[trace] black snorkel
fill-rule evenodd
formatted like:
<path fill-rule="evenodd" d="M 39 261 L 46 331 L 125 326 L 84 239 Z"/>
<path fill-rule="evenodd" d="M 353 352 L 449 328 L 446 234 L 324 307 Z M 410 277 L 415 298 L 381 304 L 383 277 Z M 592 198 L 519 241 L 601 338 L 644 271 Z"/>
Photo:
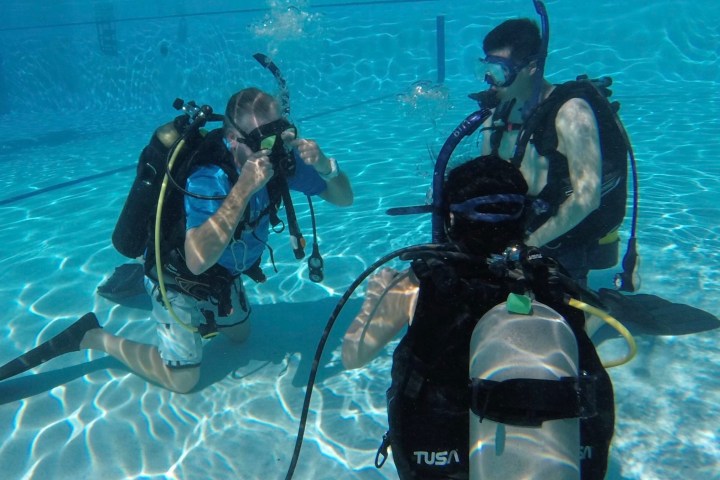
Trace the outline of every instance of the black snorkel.
<path fill-rule="evenodd" d="M 287 216 L 289 233 L 291 238 L 291 245 L 296 259 L 302 259 L 305 254 L 304 250 L 306 242 L 300 230 L 294 207 L 285 176 L 279 179 L 283 202 L 285 206 Z M 269 70 L 276 80 L 280 90 L 279 96 L 282 116 L 286 118 L 290 116 L 290 101 L 287 83 L 278 67 L 268 56 L 261 53 L 254 53 L 253 58 L 265 68 Z M 311 217 L 313 234 L 313 243 L 312 252 L 308 260 L 309 279 L 316 283 L 322 281 L 324 277 L 323 269 L 324 263 L 320 254 L 317 239 L 317 232 L 313 206 L 311 198 L 308 194 L 307 198 Z"/>
<path fill-rule="evenodd" d="M 525 103 L 522 110 L 522 115 L 524 120 L 528 118 L 531 114 L 533 109 L 539 104 L 544 80 L 544 73 L 548 50 L 550 30 L 549 29 L 549 18 L 545 6 L 541 0 L 533 0 L 534 7 L 540 17 L 541 23 L 541 40 L 540 49 L 535 59 L 536 63 L 536 71 L 534 81 L 533 92 L 530 100 Z"/>
<path fill-rule="evenodd" d="M 254 53 L 253 58 L 265 68 L 269 70 L 276 80 L 280 89 L 281 112 L 284 117 L 289 117 L 290 111 L 289 91 L 287 87 L 287 83 L 277 65 L 267 56 L 261 53 Z"/>

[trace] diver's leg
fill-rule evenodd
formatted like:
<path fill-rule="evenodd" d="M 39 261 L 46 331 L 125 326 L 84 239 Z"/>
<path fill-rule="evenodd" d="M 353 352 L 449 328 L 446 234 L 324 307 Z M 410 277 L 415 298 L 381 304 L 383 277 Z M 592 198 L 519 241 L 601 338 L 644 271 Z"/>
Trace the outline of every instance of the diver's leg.
<path fill-rule="evenodd" d="M 87 332 L 80 345 L 81 348 L 103 351 L 120 361 L 137 374 L 159 384 L 165 388 L 180 393 L 187 393 L 198 383 L 200 370 L 199 365 L 186 368 L 171 368 L 167 366 L 156 346 L 136 342 L 110 333 L 102 329 L 94 329 Z"/>
<path fill-rule="evenodd" d="M 169 313 L 158 294 L 158 287 L 147 278 L 145 282 L 147 291 L 153 300 L 153 316 L 156 322 L 157 346 L 136 342 L 110 333 L 102 329 L 93 329 L 88 332 L 81 343 L 81 347 L 105 352 L 122 362 L 136 373 L 170 390 L 181 393 L 189 392 L 199 381 L 200 365 L 202 358 L 202 340 L 197 332 L 193 331 L 204 319 L 197 301 L 193 298 L 174 291 L 167 291 L 167 295 L 175 313 L 183 324 L 176 321 Z"/>

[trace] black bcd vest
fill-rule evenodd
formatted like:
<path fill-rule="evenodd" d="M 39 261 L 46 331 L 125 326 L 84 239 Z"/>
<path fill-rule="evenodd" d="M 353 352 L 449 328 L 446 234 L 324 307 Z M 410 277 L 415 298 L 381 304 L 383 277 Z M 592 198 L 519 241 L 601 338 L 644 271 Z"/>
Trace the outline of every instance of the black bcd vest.
<path fill-rule="evenodd" d="M 387 393 L 389 430 L 388 437 L 396 467 L 401 479 L 466 479 L 469 472 L 469 420 L 470 398 L 468 366 L 470 338 L 477 322 L 492 307 L 504 301 L 511 292 L 519 293 L 528 286 L 499 277 L 488 269 L 484 261 L 456 263 L 445 259 L 415 260 L 413 269 L 420 281 L 420 293 L 413 321 L 393 354 L 392 383 Z M 614 427 L 614 411 L 612 386 L 590 340 L 584 332 L 584 314 L 557 301 L 557 294 L 540 287 L 533 290 L 538 300 L 550 306 L 563 315 L 575 334 L 578 345 L 581 370 L 595 376 L 597 416 L 581 420 L 581 438 L 583 445 L 591 445 L 594 454 L 581 462 L 583 479 L 603 479 L 606 470 L 609 447 Z M 541 272 L 530 282 L 542 284 L 548 280 Z"/>
<path fill-rule="evenodd" d="M 528 221 L 528 233 L 535 230 L 557 212 L 558 208 L 572 193 L 567 158 L 557 150 L 558 138 L 555 123 L 558 111 L 569 99 L 578 98 L 585 100 L 593 110 L 597 121 L 602 162 L 601 191 L 601 205 L 578 225 L 551 243 L 570 245 L 585 244 L 598 240 L 619 227 L 625 218 L 627 194 L 628 141 L 616 112 L 619 107 L 617 101 L 611 104 L 604 93 L 589 79 L 581 79 L 557 85 L 548 97 L 534 108 L 522 127 L 516 142 L 516 155 L 510 160 L 519 168 L 528 144 L 532 144 L 539 154 L 547 158 L 549 163 L 547 184 L 538 196 L 551 207 L 546 211 L 532 213 Z M 498 148 L 501 136 L 493 133 L 491 142 L 494 150 Z"/>

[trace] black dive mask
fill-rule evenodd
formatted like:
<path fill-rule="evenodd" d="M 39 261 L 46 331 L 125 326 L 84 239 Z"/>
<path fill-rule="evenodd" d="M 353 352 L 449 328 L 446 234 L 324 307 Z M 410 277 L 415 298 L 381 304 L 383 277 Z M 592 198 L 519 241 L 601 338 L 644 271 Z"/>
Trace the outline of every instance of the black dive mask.
<path fill-rule="evenodd" d="M 294 138 L 297 138 L 297 130 L 296 126 L 287 121 L 284 117 L 260 126 L 249 132 L 244 132 L 232 119 L 228 117 L 229 121 L 236 130 L 244 136 L 237 141 L 243 143 L 254 152 L 262 150 L 271 150 L 270 159 L 276 174 L 287 176 L 292 176 L 295 172 L 295 163 L 294 158 L 290 153 L 290 149 L 286 148 L 282 136 L 286 132 Z"/>
<path fill-rule="evenodd" d="M 253 130 L 247 133 L 240 131 L 245 138 L 245 143 L 254 151 L 258 151 L 262 149 L 266 149 L 273 150 L 278 143 L 282 144 L 282 134 L 287 132 L 295 138 L 297 137 L 297 128 L 284 118 L 276 120 L 260 126 Z"/>

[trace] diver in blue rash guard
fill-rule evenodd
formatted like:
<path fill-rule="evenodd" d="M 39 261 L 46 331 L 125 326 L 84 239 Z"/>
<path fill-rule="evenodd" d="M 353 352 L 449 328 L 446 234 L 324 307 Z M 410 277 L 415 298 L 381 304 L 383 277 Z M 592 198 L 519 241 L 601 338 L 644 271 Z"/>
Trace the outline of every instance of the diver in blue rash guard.
<path fill-rule="evenodd" d="M 160 157 L 164 167 L 165 152 L 157 155 L 169 130 L 174 131 L 167 169 L 181 182 L 186 190 L 163 192 L 170 175 L 160 172 L 159 178 L 166 176 L 158 198 L 156 191 L 157 215 L 148 217 L 156 227 L 149 237 L 145 222 L 124 221 L 126 208 L 117 224 L 134 230 L 126 235 L 117 228 L 112 241 L 124 255 L 139 245 L 145 250 L 145 287 L 153 302 L 153 315 L 156 325 L 157 345 L 141 343 L 113 334 L 102 328 L 91 311 L 56 337 L 0 367 L 0 380 L 13 376 L 59 355 L 83 349 L 100 350 L 120 360 L 134 372 L 170 390 L 182 393 L 190 391 L 199 380 L 203 341 L 221 333 L 238 342 L 244 341 L 250 333 L 250 306 L 244 291 L 241 273 L 259 282 L 265 281 L 259 266 L 261 255 L 267 245 L 269 227 L 279 225 L 277 211 L 281 202 L 285 205 L 291 238 L 303 240 L 301 236 L 293 237 L 289 189 L 320 197 L 336 206 L 348 206 L 354 201 L 350 181 L 334 159 L 327 157 L 313 140 L 299 138 L 296 127 L 283 116 L 279 103 L 273 96 L 255 88 L 247 88 L 232 96 L 227 105 L 222 128 L 203 133 L 189 127 L 182 136 L 176 128 L 178 120 L 159 128 L 142 154 L 137 177 L 125 206 L 145 203 L 131 200 L 152 183 L 142 178 L 152 164 L 148 158 Z M 304 246 L 304 241 L 294 247 L 296 258 Z M 181 159 L 176 170 L 171 166 L 177 158 Z M 165 215 L 161 208 L 168 203 Z"/>
<path fill-rule="evenodd" d="M 222 201 L 189 197 L 185 198 L 186 228 L 184 247 L 176 250 L 181 259 L 166 266 L 179 288 L 167 293 L 171 303 L 181 320 L 189 325 L 215 323 L 220 332 L 237 341 L 244 341 L 250 333 L 250 308 L 242 286 L 241 274 L 256 265 L 266 245 L 272 202 L 272 182 L 284 180 L 289 188 L 311 195 L 317 195 L 335 205 L 350 205 L 354 197 L 347 176 L 339 170 L 335 161 L 325 156 L 314 141 L 297 138 L 296 128 L 284 118 L 274 97 L 255 88 L 248 88 L 232 96 L 228 102 L 223 128 L 207 134 L 196 155 L 223 155 L 235 165 L 239 174 L 233 185 L 224 168 L 209 159 L 193 170 L 187 181 L 187 190 L 199 195 L 226 196 Z M 104 351 L 124 362 L 134 371 L 172 390 L 186 393 L 198 382 L 202 350 L 201 332 L 188 330 L 173 319 L 159 298 L 159 286 L 151 272 L 146 280 L 147 291 L 154 299 L 153 314 L 158 324 L 159 347 L 139 344 L 98 329 L 89 330 L 79 347 Z M 206 299 L 198 299 L 193 292 L 193 278 L 219 268 L 229 284 L 230 290 L 223 289 L 219 295 Z M 292 174 L 276 175 L 276 169 L 283 168 L 272 159 L 273 153 L 284 144 L 297 157 Z"/>

